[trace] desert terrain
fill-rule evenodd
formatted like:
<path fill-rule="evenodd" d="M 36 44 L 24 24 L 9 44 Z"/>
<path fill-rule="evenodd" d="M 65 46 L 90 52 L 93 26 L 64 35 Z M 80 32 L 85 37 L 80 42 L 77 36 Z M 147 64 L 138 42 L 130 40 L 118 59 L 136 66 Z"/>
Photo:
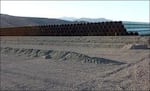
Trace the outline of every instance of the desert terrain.
<path fill-rule="evenodd" d="M 110 91 L 114 90 L 114 91 L 118 90 L 123 91 L 133 90 L 138 91 L 150 91 L 150 69 L 149 71 L 150 63 L 150 36 L 140 36 L 67 36 L 52 36 L 54 37 L 46 36 L 13 36 L 0 36 L 1 68 L 1 87 L 1 91 L 5 90 L 12 91 L 19 90 L 17 91 L 28 90 L 32 90 L 39 91 L 43 90 L 50 91 L 60 90 L 67 91 L 96 91 L 94 90 L 101 91 Z"/>

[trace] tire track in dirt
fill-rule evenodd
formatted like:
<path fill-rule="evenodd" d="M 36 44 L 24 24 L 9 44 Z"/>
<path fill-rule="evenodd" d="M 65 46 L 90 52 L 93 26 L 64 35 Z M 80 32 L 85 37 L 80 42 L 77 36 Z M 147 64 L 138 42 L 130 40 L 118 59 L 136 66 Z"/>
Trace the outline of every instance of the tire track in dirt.
<path fill-rule="evenodd" d="M 145 57 L 144 57 L 140 60 L 134 63 L 128 64 L 127 65 L 125 64 L 126 65 L 122 67 L 111 72 L 107 73 L 105 73 L 107 74 L 101 77 L 105 78 L 108 77 L 123 70 L 135 65 L 142 61 L 144 61 L 147 57 L 147 56 Z M 148 56 L 149 57 L 149 54 Z"/>

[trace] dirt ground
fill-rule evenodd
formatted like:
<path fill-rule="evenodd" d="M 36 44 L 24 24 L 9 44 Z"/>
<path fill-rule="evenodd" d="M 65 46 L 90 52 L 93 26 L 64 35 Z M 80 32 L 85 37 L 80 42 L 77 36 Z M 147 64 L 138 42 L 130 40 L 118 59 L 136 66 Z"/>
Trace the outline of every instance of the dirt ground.
<path fill-rule="evenodd" d="M 122 36 L 117 37 L 113 36 L 89 36 L 80 37 L 82 36 L 70 37 L 25 37 L 20 37 L 6 36 L 1 38 L 1 44 L 0 48 L 1 56 L 1 82 L 0 86 L 2 91 L 5 90 L 13 91 L 16 90 L 20 91 L 21 90 L 40 90 L 55 91 L 53 90 L 64 91 L 68 90 L 71 91 L 104 91 L 109 90 L 107 91 L 117 90 L 126 91 L 130 90 L 141 91 L 149 91 L 150 89 L 150 50 L 148 41 L 150 37 L 130 36 Z M 134 44 L 148 45 L 148 48 L 130 49 L 131 45 L 128 47 L 123 47 L 130 44 Z"/>

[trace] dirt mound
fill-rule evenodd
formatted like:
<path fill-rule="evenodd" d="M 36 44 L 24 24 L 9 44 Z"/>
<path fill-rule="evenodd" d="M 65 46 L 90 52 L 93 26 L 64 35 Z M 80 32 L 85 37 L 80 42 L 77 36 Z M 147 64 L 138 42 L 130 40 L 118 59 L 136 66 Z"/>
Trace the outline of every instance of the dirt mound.
<path fill-rule="evenodd" d="M 127 44 L 129 45 L 125 45 L 122 49 L 149 49 L 147 45 L 143 44 Z"/>
<path fill-rule="evenodd" d="M 13 54 L 20 56 L 25 56 L 33 58 L 36 57 L 41 57 L 45 59 L 52 59 L 65 61 L 69 60 L 67 61 L 75 61 L 84 63 L 88 63 L 103 64 L 118 64 L 116 65 L 124 64 L 124 63 L 117 61 L 103 58 L 95 57 L 90 57 L 90 56 L 75 52 L 67 51 L 50 50 L 32 49 L 18 48 L 14 48 L 6 47 L 5 48 L 1 48 L 1 53 L 6 54 L 11 54 L 15 55 Z"/>

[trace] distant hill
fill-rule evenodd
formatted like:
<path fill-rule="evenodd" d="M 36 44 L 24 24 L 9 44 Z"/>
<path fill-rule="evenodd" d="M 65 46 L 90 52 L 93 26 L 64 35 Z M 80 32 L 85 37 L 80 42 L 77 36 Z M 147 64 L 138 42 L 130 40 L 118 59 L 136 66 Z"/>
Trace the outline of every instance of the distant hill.
<path fill-rule="evenodd" d="M 102 18 L 81 18 L 67 17 L 63 17 L 59 19 L 70 21 L 83 22 L 100 22 L 113 21 L 108 19 Z"/>
<path fill-rule="evenodd" d="M 102 22 L 111 21 L 113 20 L 109 20 L 104 18 L 79 18 L 81 19 L 77 19 L 76 21 L 80 21 L 93 22 Z"/>
<path fill-rule="evenodd" d="M 103 18 L 96 18 L 98 19 L 94 18 L 96 19 L 88 18 L 81 18 L 79 19 L 71 17 L 64 17 L 59 19 L 49 18 L 41 18 L 29 17 L 25 17 L 15 16 L 4 14 L 0 14 L 0 23 L 1 21 L 0 27 L 14 27 L 29 26 L 39 25 L 54 24 L 65 24 L 78 23 L 93 22 L 101 22 L 110 21 L 110 20 Z"/>
<path fill-rule="evenodd" d="M 21 17 L 8 15 L 4 14 L 0 14 L 0 27 L 13 27 L 28 26 L 40 25 L 51 24 L 69 24 L 73 22 L 70 21 L 63 20 L 59 19 L 56 19 L 42 18 L 26 17 Z"/>
<path fill-rule="evenodd" d="M 70 21 L 76 21 L 78 19 L 74 17 L 62 17 L 58 19 L 60 19 Z"/>

